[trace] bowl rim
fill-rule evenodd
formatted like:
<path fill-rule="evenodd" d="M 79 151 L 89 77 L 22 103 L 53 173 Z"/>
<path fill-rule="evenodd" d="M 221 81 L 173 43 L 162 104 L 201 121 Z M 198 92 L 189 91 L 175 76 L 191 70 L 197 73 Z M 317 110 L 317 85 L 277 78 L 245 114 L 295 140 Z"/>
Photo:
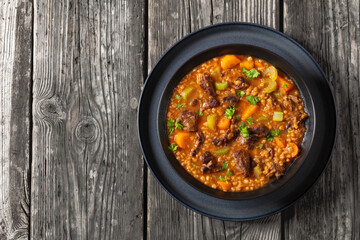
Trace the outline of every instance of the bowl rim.
<path fill-rule="evenodd" d="M 226 23 L 221 23 L 212 25 L 202 28 L 187 35 L 180 39 L 163 53 L 153 66 L 147 77 L 145 82 L 139 99 L 139 103 L 137 111 L 137 127 L 138 137 L 142 153 L 145 161 L 148 167 L 157 181 L 165 191 L 169 194 L 175 199 L 187 207 L 192 210 L 203 215 L 217 219 L 223 220 L 240 221 L 252 220 L 272 215 L 285 209 L 293 205 L 297 201 L 303 197 L 317 182 L 329 164 L 331 157 L 333 153 L 335 144 L 337 137 L 337 129 L 338 117 L 337 110 L 335 102 L 334 93 L 333 89 L 322 69 L 312 56 L 307 50 L 294 40 L 285 34 L 274 29 L 273 28 L 257 24 L 244 22 L 228 22 Z M 334 123 L 334 134 L 333 141 L 331 141 L 331 151 L 330 151 L 325 165 L 322 169 L 320 173 L 316 178 L 302 193 L 298 198 L 291 202 L 273 211 L 263 215 L 255 217 L 245 218 L 232 218 L 222 217 L 210 214 L 195 208 L 180 199 L 167 189 L 163 183 L 161 182 L 156 173 L 151 166 L 147 158 L 143 147 L 140 126 L 141 103 L 142 103 L 144 96 L 144 90 L 147 86 L 152 75 L 158 65 L 166 55 L 170 52 L 185 40 L 194 36 L 204 31 L 215 28 L 227 26 L 233 26 L 233 25 L 237 26 L 240 25 L 253 27 L 257 28 L 261 28 L 276 34 L 285 39 L 289 41 L 298 47 L 302 52 L 306 54 L 319 71 L 322 78 L 326 80 L 327 85 L 330 91 L 335 114 Z M 311 140 L 311 146 L 313 143 L 313 136 Z M 281 189 L 284 186 L 280 186 Z"/>

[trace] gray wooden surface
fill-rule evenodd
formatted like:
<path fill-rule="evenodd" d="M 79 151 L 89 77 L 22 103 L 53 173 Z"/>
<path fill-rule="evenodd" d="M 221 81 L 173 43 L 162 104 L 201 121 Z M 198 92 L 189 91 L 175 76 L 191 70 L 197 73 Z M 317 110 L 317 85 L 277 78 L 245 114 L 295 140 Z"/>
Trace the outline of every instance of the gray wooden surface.
<path fill-rule="evenodd" d="M 0 239 L 239 239 L 360 239 L 360 132 L 360 43 L 359 0 L 300 1 L 280 0 L 187 0 L 118 0 L 0 0 L 0 233 Z M 137 138 L 136 115 L 137 103 L 145 77 L 166 49 L 187 34 L 208 25 L 232 21 L 242 21 L 259 23 L 282 31 L 303 45 L 319 62 L 333 87 L 338 114 L 338 136 L 331 162 L 315 186 L 293 206 L 281 213 L 255 221 L 243 222 L 221 221 L 202 216 L 189 210 L 173 199 L 161 188 L 143 162 Z"/>

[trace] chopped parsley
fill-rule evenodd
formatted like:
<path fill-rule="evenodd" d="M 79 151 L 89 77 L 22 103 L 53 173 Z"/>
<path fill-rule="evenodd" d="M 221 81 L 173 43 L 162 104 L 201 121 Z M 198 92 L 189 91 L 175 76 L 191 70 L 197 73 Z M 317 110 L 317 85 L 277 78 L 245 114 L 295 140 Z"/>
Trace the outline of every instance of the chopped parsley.
<path fill-rule="evenodd" d="M 197 112 L 198 116 L 203 116 L 203 112 L 200 110 L 198 111 Z"/>
<path fill-rule="evenodd" d="M 259 149 L 263 147 L 263 144 L 260 144 L 256 146 L 256 149 Z"/>
<path fill-rule="evenodd" d="M 227 108 L 225 111 L 224 115 L 229 119 L 231 119 L 235 112 L 235 105 L 232 106 Z"/>
<path fill-rule="evenodd" d="M 233 173 L 229 170 L 231 169 L 228 169 L 226 174 L 229 176 L 231 176 Z"/>
<path fill-rule="evenodd" d="M 177 150 L 178 146 L 177 144 L 172 144 L 169 146 L 167 147 L 172 151 L 173 151 Z"/>
<path fill-rule="evenodd" d="M 167 121 L 167 125 L 169 128 L 169 134 L 170 136 L 175 129 L 175 120 L 174 119 L 170 119 Z"/>
<path fill-rule="evenodd" d="M 228 163 L 227 162 L 223 162 L 223 165 L 221 169 L 219 170 L 221 171 L 225 170 L 228 166 Z"/>
<path fill-rule="evenodd" d="M 238 114 L 236 117 L 237 122 L 238 121 L 240 120 L 240 116 Z"/>
<path fill-rule="evenodd" d="M 274 132 L 274 130 L 270 130 L 270 131 L 267 137 L 266 138 L 267 141 L 272 141 L 275 137 L 280 136 L 280 132 L 279 130 L 275 130 Z"/>
<path fill-rule="evenodd" d="M 254 69 L 248 70 L 244 67 L 243 66 L 242 71 L 246 76 L 249 79 L 258 77 L 260 74 L 257 70 L 253 68 Z"/>
<path fill-rule="evenodd" d="M 176 93 L 175 98 L 180 100 L 181 99 L 183 98 L 179 95 L 177 94 Z"/>
<path fill-rule="evenodd" d="M 243 97 L 245 94 L 245 92 L 243 91 L 239 91 L 241 92 L 237 91 L 236 93 L 239 97 Z"/>
<path fill-rule="evenodd" d="M 181 124 L 179 119 L 177 119 L 175 123 L 175 129 L 177 129 L 182 130 L 184 126 Z"/>
<path fill-rule="evenodd" d="M 249 137 L 248 127 L 246 126 L 245 122 L 241 122 L 240 127 L 239 125 L 239 129 L 243 137 L 245 138 Z"/>
<path fill-rule="evenodd" d="M 260 102 L 260 98 L 255 96 L 247 96 L 246 98 L 252 105 L 256 105 L 256 103 Z"/>
<path fill-rule="evenodd" d="M 178 104 L 176 108 L 177 109 L 179 109 L 185 106 L 185 103 L 181 103 L 183 104 Z"/>
<path fill-rule="evenodd" d="M 250 118 L 246 119 L 246 121 L 249 125 L 253 124 L 253 118 L 252 117 L 248 117 Z"/>
<path fill-rule="evenodd" d="M 281 85 L 286 88 L 288 88 L 290 87 L 286 84 Z"/>
<path fill-rule="evenodd" d="M 223 182 L 227 182 L 227 177 L 225 176 L 226 177 L 220 176 L 219 175 L 219 180 Z"/>

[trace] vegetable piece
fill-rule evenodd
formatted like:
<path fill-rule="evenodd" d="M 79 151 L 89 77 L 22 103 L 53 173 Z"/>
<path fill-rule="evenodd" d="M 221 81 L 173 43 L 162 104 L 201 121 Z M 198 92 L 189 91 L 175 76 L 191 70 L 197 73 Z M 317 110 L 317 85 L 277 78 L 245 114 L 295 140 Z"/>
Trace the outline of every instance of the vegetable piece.
<path fill-rule="evenodd" d="M 233 55 L 225 55 L 225 56 L 221 58 L 221 65 L 222 69 L 229 69 L 234 67 L 240 63 L 240 59 L 237 56 Z"/>
<path fill-rule="evenodd" d="M 226 181 L 218 181 L 219 184 L 222 189 L 226 191 L 230 190 L 231 186 L 231 183 Z"/>
<path fill-rule="evenodd" d="M 254 66 L 254 61 L 252 57 L 249 57 L 245 59 L 246 60 L 241 61 L 240 66 L 241 70 L 243 67 L 247 69 L 252 69 Z"/>
<path fill-rule="evenodd" d="M 273 93 L 274 97 L 278 99 L 282 98 L 284 96 L 280 93 L 282 92 L 276 91 L 274 92 Z"/>
<path fill-rule="evenodd" d="M 237 91 L 236 93 L 239 97 L 243 97 L 245 94 L 245 92 L 243 91 Z"/>
<path fill-rule="evenodd" d="M 228 84 L 228 82 L 220 82 L 222 83 L 218 82 L 215 82 L 215 88 L 218 90 L 225 90 L 227 88 Z"/>
<path fill-rule="evenodd" d="M 214 79 L 216 79 L 220 77 L 220 68 L 218 65 L 212 69 L 210 73 L 211 77 Z"/>
<path fill-rule="evenodd" d="M 280 136 L 280 131 L 278 130 L 270 130 L 268 136 L 266 138 L 267 141 L 271 141 L 274 140 L 274 137 Z"/>
<path fill-rule="evenodd" d="M 289 143 L 287 147 L 288 147 L 290 153 L 292 158 L 294 158 L 298 155 L 299 151 L 299 147 L 294 143 Z"/>
<path fill-rule="evenodd" d="M 226 174 L 229 176 L 231 176 L 233 173 L 229 170 L 231 169 L 228 169 Z"/>
<path fill-rule="evenodd" d="M 207 119 L 207 125 L 210 130 L 215 130 L 216 128 L 217 114 L 212 114 L 208 116 Z"/>
<path fill-rule="evenodd" d="M 265 92 L 268 93 L 270 93 L 276 90 L 277 86 L 277 82 L 270 79 L 266 79 L 265 81 L 267 85 L 266 89 L 265 87 Z"/>
<path fill-rule="evenodd" d="M 273 121 L 283 121 L 283 112 L 277 112 L 275 111 L 273 115 Z"/>
<path fill-rule="evenodd" d="M 286 143 L 284 139 L 280 137 L 275 137 L 274 139 L 277 146 L 281 148 L 285 148 L 286 147 Z"/>
<path fill-rule="evenodd" d="M 258 179 L 259 179 L 261 174 L 261 170 L 259 166 L 258 165 L 253 168 L 254 176 Z"/>
<path fill-rule="evenodd" d="M 269 78 L 273 81 L 275 81 L 276 80 L 278 76 L 278 73 L 277 69 L 273 66 L 269 66 L 271 67 L 266 68 L 264 72 L 264 76 L 265 76 Z"/>
<path fill-rule="evenodd" d="M 175 123 L 175 129 L 177 129 L 181 130 L 185 127 L 180 123 L 180 121 L 178 118 Z"/>
<path fill-rule="evenodd" d="M 203 116 L 203 112 L 200 110 L 198 111 L 197 112 L 198 116 Z"/>
<path fill-rule="evenodd" d="M 246 121 L 249 125 L 253 124 L 253 119 L 254 118 L 250 117 L 246 119 Z"/>
<path fill-rule="evenodd" d="M 225 111 L 224 115 L 229 119 L 231 119 L 235 112 L 236 109 L 234 104 L 233 106 L 227 108 Z"/>
<path fill-rule="evenodd" d="M 191 134 L 185 131 L 181 131 L 179 132 L 175 135 L 174 139 L 177 145 L 181 148 L 186 148 L 187 144 L 188 145 L 190 138 Z"/>
<path fill-rule="evenodd" d="M 256 146 L 256 149 L 261 149 L 263 146 L 263 144 L 260 144 Z"/>
<path fill-rule="evenodd" d="M 228 166 L 228 163 L 227 162 L 223 162 L 223 165 L 221 169 L 219 170 L 221 171 L 225 170 Z"/>
<path fill-rule="evenodd" d="M 288 81 L 284 78 L 280 76 L 278 76 L 277 81 L 276 79 L 278 85 L 280 88 L 280 92 L 284 95 L 285 95 L 295 87 L 292 83 Z"/>
<path fill-rule="evenodd" d="M 177 150 L 178 146 L 177 144 L 172 144 L 169 146 L 167 147 L 172 151 L 173 151 Z"/>
<path fill-rule="evenodd" d="M 264 123 L 269 121 L 269 118 L 266 116 L 262 116 L 258 118 L 257 121 L 259 122 L 263 122 Z"/>
<path fill-rule="evenodd" d="M 225 130 L 229 128 L 231 123 L 231 119 L 229 119 L 225 116 L 222 116 L 218 122 L 217 125 L 218 128 L 222 130 Z"/>
<path fill-rule="evenodd" d="M 243 137 L 245 138 L 249 137 L 249 135 L 248 128 L 244 122 L 240 122 L 242 123 L 239 125 L 239 130 Z"/>
<path fill-rule="evenodd" d="M 242 67 L 242 71 L 246 76 L 249 79 L 255 78 L 259 76 L 260 74 L 257 70 L 253 68 L 249 70 L 248 70 L 244 67 Z"/>
<path fill-rule="evenodd" d="M 181 96 L 184 98 L 185 102 L 189 97 L 192 92 L 193 92 L 194 88 L 190 87 L 189 87 L 185 89 L 184 89 L 182 93 L 181 92 Z"/>
<path fill-rule="evenodd" d="M 185 106 L 185 103 L 181 103 L 183 104 L 178 104 L 176 108 L 177 109 L 179 109 Z"/>
<path fill-rule="evenodd" d="M 243 119 L 241 120 L 245 120 L 247 119 L 251 116 L 258 110 L 259 106 L 257 105 L 249 105 L 243 112 L 241 118 Z"/>
<path fill-rule="evenodd" d="M 260 102 L 260 98 L 255 96 L 247 96 L 246 98 L 252 105 L 256 105 L 256 103 Z"/>
<path fill-rule="evenodd" d="M 218 156 L 226 155 L 229 151 L 229 148 L 227 147 L 223 147 L 221 148 L 220 148 L 214 151 L 214 153 Z"/>
<path fill-rule="evenodd" d="M 181 99 L 183 98 L 179 95 L 177 94 L 176 93 L 175 98 L 180 100 Z"/>
<path fill-rule="evenodd" d="M 167 122 L 167 124 L 169 128 L 169 133 L 167 134 L 171 135 L 175 129 L 175 120 L 173 119 L 169 119 Z"/>

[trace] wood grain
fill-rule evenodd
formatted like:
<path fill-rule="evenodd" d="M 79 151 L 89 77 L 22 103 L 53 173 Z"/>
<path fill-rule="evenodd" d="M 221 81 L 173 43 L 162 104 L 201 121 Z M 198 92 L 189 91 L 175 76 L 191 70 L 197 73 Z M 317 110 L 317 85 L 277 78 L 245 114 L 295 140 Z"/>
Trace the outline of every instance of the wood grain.
<path fill-rule="evenodd" d="M 29 158 L 30 126 L 30 100 L 31 92 L 30 87 L 31 83 L 32 31 L 32 3 L 24 0 L 17 1 L 1 1 L 0 4 L 0 134 L 1 138 L 0 157 L 0 239 L 28 239 L 29 225 L 29 170 L 30 162 Z"/>
<path fill-rule="evenodd" d="M 141 239 L 143 224 L 142 208 L 143 188 L 143 167 L 136 132 L 136 105 L 142 79 L 143 35 L 143 2 L 139 0 L 131 1 L 123 0 L 119 1 L 73 0 L 61 1 L 34 1 L 34 59 L 33 148 L 31 196 L 31 239 Z"/>
<path fill-rule="evenodd" d="M 334 91 L 338 116 L 337 140 L 330 164 L 315 187 L 298 202 L 292 212 L 286 211 L 285 234 L 285 239 L 360 239 L 359 197 L 360 181 L 359 175 L 360 143 L 359 131 L 360 127 L 360 113 L 359 108 L 360 104 L 359 67 L 360 54 L 359 1 L 292 1 L 284 0 L 284 32 L 292 37 L 305 47 L 312 54 L 322 67 L 330 82 Z"/>
<path fill-rule="evenodd" d="M 251 0 L 245 1 L 206 1 L 202 0 L 192 1 L 163 1 L 150 1 L 148 13 L 149 45 L 148 66 L 150 70 L 162 53 L 173 44 L 182 37 L 193 31 L 205 26 L 217 23 L 233 21 L 243 21 L 259 23 L 275 28 L 279 28 L 279 1 L 255 1 Z M 149 172 L 148 183 L 148 217 L 147 233 L 149 239 L 221 239 L 225 238 L 232 239 L 280 239 L 281 233 L 281 214 L 255 221 L 241 223 L 222 221 L 204 217 L 187 209 L 169 196 L 154 179 Z"/>

